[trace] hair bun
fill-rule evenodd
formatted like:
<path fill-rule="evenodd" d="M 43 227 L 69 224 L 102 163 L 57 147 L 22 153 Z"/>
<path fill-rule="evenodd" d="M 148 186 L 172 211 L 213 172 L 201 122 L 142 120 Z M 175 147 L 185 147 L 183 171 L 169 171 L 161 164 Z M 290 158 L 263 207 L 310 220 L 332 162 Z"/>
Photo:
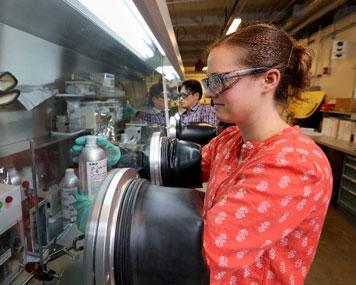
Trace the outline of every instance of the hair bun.
<path fill-rule="evenodd" d="M 312 49 L 305 47 L 303 44 L 295 42 L 293 47 L 294 53 L 294 60 L 295 64 L 291 66 L 291 78 L 293 78 L 289 84 L 294 88 L 302 90 L 308 87 L 310 83 L 310 71 L 312 64 Z"/>

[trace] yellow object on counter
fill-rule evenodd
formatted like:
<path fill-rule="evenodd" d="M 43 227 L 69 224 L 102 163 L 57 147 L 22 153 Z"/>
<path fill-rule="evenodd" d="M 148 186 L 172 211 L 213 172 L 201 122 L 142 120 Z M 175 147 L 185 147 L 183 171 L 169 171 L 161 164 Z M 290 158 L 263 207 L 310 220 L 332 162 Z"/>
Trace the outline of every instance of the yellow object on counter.
<path fill-rule="evenodd" d="M 301 98 L 304 100 L 299 100 L 293 101 L 289 104 L 288 109 L 289 113 L 291 113 L 294 119 L 303 119 L 307 118 L 313 114 L 318 108 L 322 102 L 325 96 L 325 92 L 323 91 L 309 91 L 301 93 Z"/>

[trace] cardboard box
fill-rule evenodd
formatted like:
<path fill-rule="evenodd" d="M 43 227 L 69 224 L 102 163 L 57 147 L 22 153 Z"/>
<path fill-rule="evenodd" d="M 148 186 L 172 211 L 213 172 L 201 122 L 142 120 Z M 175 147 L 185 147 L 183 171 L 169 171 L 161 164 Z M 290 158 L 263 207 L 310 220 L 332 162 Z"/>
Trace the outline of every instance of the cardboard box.
<path fill-rule="evenodd" d="M 336 98 L 335 109 L 335 111 L 344 112 L 356 112 L 356 99 L 354 98 Z"/>

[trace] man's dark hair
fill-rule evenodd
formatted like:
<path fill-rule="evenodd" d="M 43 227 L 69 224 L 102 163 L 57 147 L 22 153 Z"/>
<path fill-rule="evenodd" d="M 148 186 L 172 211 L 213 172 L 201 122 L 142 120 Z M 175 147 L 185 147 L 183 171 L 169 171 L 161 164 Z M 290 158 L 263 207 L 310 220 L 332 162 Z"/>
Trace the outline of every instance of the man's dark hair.
<path fill-rule="evenodd" d="M 202 87 L 199 81 L 195 80 L 185 80 L 180 87 L 179 90 L 180 92 L 181 87 L 184 86 L 185 86 L 186 89 L 193 94 L 196 93 L 200 94 L 199 95 L 199 100 L 201 99 L 202 95 L 203 92 Z"/>
<path fill-rule="evenodd" d="M 163 91 L 163 87 L 161 82 L 154 84 L 150 87 L 149 92 L 149 96 L 152 100 L 152 97 L 162 97 Z"/>

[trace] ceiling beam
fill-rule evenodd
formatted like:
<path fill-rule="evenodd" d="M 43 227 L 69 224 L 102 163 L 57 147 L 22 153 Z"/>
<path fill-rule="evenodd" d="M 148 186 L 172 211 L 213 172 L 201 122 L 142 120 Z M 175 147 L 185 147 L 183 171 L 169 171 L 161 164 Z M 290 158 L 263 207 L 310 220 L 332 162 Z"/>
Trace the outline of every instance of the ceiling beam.
<path fill-rule="evenodd" d="M 199 49 L 180 49 L 180 52 L 184 58 L 184 56 L 186 57 L 190 55 L 191 54 L 195 54 L 193 55 L 200 54 L 198 55 L 206 53 L 206 50 L 207 52 L 209 46 L 206 46 L 206 47 Z"/>
<path fill-rule="evenodd" d="M 183 35 L 177 35 L 177 40 L 178 42 L 187 41 L 215 41 L 217 38 L 217 36 L 213 34 L 205 34 L 201 33 L 189 34 L 187 33 Z"/>
<path fill-rule="evenodd" d="M 198 55 L 196 54 L 200 55 L 202 52 L 203 51 L 193 50 L 187 50 L 189 51 L 184 51 L 184 54 L 182 51 L 182 55 L 183 59 L 187 57 L 188 56 L 193 55 Z"/>
<path fill-rule="evenodd" d="M 222 25 L 220 24 L 224 21 L 224 17 L 220 16 L 205 16 L 207 15 L 202 16 L 201 14 L 195 17 L 180 17 L 182 16 L 176 17 L 172 17 L 172 21 L 174 26 L 187 25 L 191 25 L 195 24 L 197 25 L 206 24 L 215 24 Z"/>
<path fill-rule="evenodd" d="M 305 18 L 305 20 L 300 23 L 300 24 L 290 31 L 290 32 L 292 35 L 296 33 L 302 29 L 316 21 L 331 11 L 338 8 L 340 6 L 346 2 L 346 0 L 335 0 L 333 1 L 329 5 L 322 7 L 324 8 L 320 9 L 311 15 Z"/>
<path fill-rule="evenodd" d="M 194 29 L 199 28 L 203 29 L 214 28 L 214 29 L 220 27 L 221 27 L 221 23 L 217 22 L 213 23 L 210 23 L 194 24 L 175 25 L 174 24 L 174 29 L 184 28 L 187 29 Z"/>

